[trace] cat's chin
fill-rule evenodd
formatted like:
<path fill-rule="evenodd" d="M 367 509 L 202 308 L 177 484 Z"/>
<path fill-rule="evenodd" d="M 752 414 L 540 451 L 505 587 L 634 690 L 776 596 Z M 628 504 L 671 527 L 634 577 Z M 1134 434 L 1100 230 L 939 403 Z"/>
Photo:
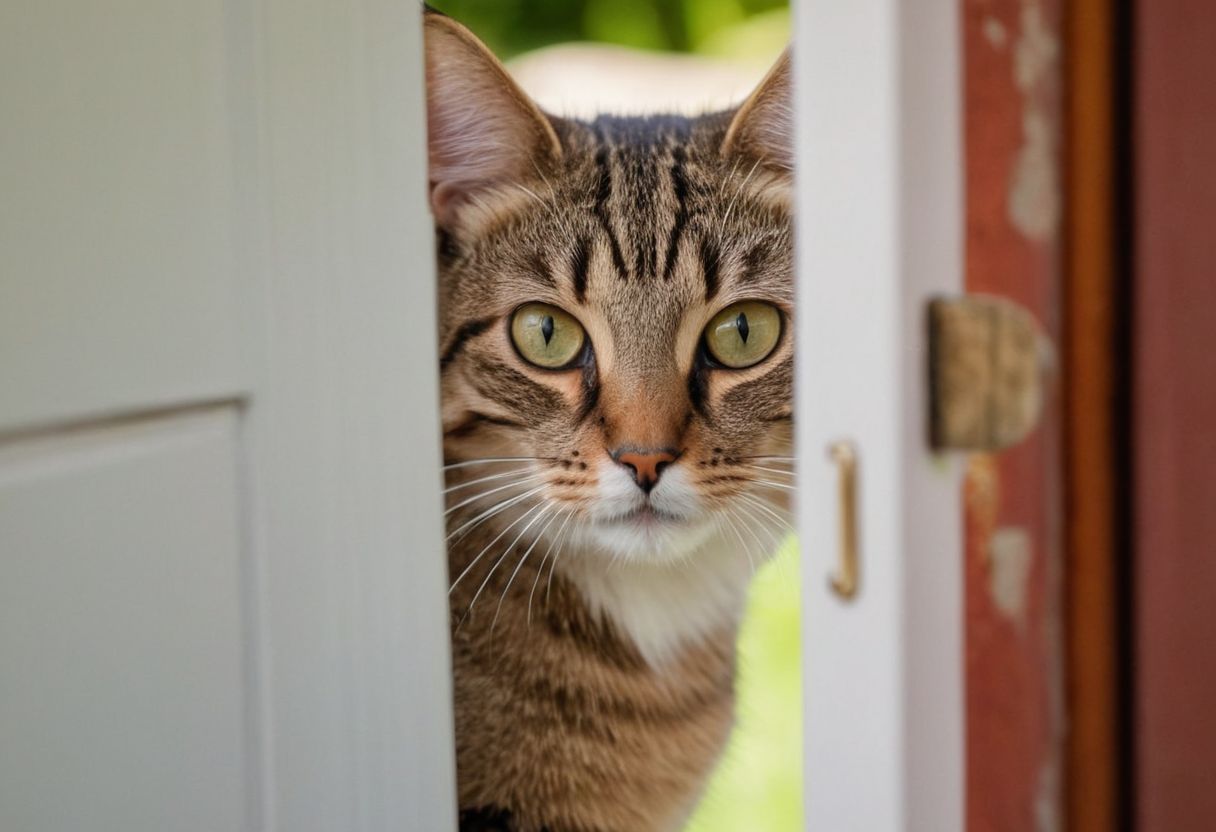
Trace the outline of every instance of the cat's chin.
<path fill-rule="evenodd" d="M 648 506 L 620 516 L 598 520 L 588 524 L 582 532 L 586 542 L 590 547 L 623 563 L 636 562 L 654 564 L 674 563 L 688 560 L 711 539 L 718 528 L 708 517 L 688 518 L 664 513 Z"/>

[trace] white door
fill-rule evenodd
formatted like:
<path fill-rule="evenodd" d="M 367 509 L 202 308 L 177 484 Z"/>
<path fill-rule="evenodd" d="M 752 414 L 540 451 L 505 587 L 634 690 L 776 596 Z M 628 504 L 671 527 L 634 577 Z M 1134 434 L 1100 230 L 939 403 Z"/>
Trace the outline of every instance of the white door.
<path fill-rule="evenodd" d="M 959 3 L 939 0 L 804 0 L 796 6 L 799 139 L 799 358 L 798 427 L 801 537 L 804 581 L 805 800 L 807 829 L 829 832 L 956 832 L 963 827 L 962 524 L 958 464 L 929 454 L 926 441 L 926 303 L 933 294 L 961 290 L 963 245 Z M 825 451 L 842 440 L 856 453 L 856 532 L 860 579 L 854 597 L 844 598 L 830 587 L 843 547 L 840 473 Z"/>
<path fill-rule="evenodd" d="M 0 5 L 0 827 L 4 832 L 226 830 L 441 830 L 455 825 L 441 516 L 431 223 L 426 214 L 420 15 L 416 4 L 377 0 L 165 0 L 161 2 L 18 0 Z"/>

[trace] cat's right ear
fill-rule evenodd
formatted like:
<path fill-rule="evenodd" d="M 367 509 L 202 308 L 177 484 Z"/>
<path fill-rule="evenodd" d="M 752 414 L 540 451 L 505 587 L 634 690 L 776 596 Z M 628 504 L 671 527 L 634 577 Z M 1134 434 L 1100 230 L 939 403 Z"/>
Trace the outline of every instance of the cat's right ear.
<path fill-rule="evenodd" d="M 511 78 L 501 63 L 468 29 L 447 16 L 428 10 L 424 16 L 429 156 L 430 200 L 437 222 L 442 228 L 452 224 L 461 206 L 482 190 L 534 178 L 536 169 L 562 154 L 561 144 L 549 120 Z"/>
<path fill-rule="evenodd" d="M 738 109 L 727 132 L 722 149 L 726 156 L 738 154 L 751 159 L 775 172 L 788 178 L 794 168 L 794 134 L 792 53 L 788 47 L 757 88 Z"/>

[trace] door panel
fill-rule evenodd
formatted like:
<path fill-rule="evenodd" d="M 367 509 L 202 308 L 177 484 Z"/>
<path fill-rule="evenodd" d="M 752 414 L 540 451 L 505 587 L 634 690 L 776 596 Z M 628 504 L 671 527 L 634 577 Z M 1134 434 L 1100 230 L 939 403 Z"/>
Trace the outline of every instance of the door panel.
<path fill-rule="evenodd" d="M 232 95 L 224 1 L 148 3 L 124 0 L 100 3 L 21 0 L 0 9 L 0 227 L 0 356 L 0 430 L 140 407 L 156 407 L 233 395 L 242 383 L 237 261 L 234 240 L 236 183 L 228 98 Z"/>
<path fill-rule="evenodd" d="M 249 692 L 245 671 L 243 596 L 244 553 L 240 534 L 236 408 L 228 406 L 10 442 L 0 448 L 0 742 L 0 829 L 50 832 L 73 830 L 234 830 L 244 827 L 247 767 L 245 710 Z"/>
<path fill-rule="evenodd" d="M 420 8 L 393 0 L 211 0 L 154 4 L 123 0 L 83 6 L 54 1 L 5 3 L 0 16 L 0 310 L 0 828 L 20 832 L 64 829 L 438 832 L 456 825 L 442 517 L 432 224 L 427 208 Z"/>

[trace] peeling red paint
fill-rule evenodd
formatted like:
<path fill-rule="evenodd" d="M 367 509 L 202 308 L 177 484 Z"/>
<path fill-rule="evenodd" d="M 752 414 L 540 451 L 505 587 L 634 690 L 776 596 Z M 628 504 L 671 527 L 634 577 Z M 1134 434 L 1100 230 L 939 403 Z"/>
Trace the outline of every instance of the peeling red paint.
<path fill-rule="evenodd" d="M 1060 524 L 1059 404 L 1049 396 L 1043 423 L 1023 444 L 995 456 L 977 455 L 970 460 L 964 491 L 966 526 L 967 827 L 970 832 L 1020 832 L 1058 829 L 1061 812 L 1060 743 L 1063 721 L 1059 620 Z M 1033 312 L 1049 334 L 1058 340 L 1061 285 L 1059 238 L 1061 203 L 1059 166 L 1061 69 L 1059 49 L 1060 0 L 962 0 L 965 46 L 965 98 L 968 291 L 996 294 L 1015 300 Z"/>

